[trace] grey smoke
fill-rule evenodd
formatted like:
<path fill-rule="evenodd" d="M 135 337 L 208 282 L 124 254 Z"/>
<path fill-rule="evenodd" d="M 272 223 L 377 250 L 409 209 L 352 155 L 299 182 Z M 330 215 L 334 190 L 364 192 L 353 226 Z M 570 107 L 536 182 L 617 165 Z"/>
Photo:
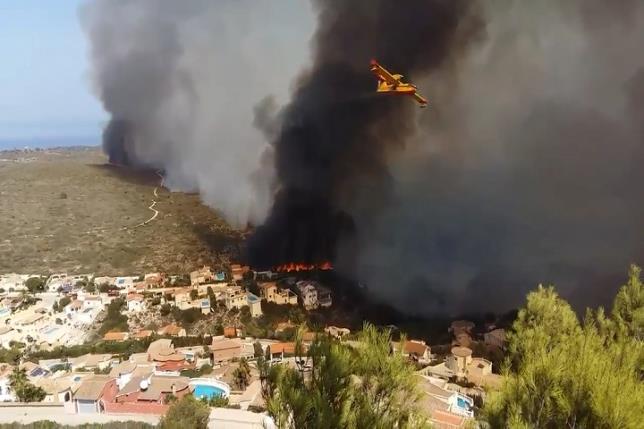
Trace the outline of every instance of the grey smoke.
<path fill-rule="evenodd" d="M 466 56 L 418 84 L 428 93 L 433 110 L 419 114 L 420 134 L 391 164 L 396 186 L 396 197 L 377 218 L 377 226 L 363 235 L 358 276 L 389 301 L 413 312 L 505 310 L 521 303 L 527 291 L 540 282 L 555 282 L 563 295 L 578 307 L 610 303 L 630 263 L 644 261 L 644 56 L 640 55 L 644 33 L 644 2 L 575 1 L 571 2 L 483 1 L 487 36 Z M 372 219 L 374 214 L 357 212 L 357 216 Z"/>
<path fill-rule="evenodd" d="M 540 282 L 555 282 L 563 294 L 579 307 L 609 302 L 630 262 L 644 262 L 644 55 L 644 3 L 637 1 L 574 0 L 570 1 L 476 0 L 485 26 L 477 41 L 425 76 L 412 76 L 430 103 L 428 110 L 398 109 L 395 113 L 416 115 L 415 132 L 406 129 L 407 139 L 387 148 L 387 199 L 379 203 L 380 191 L 358 183 L 338 208 L 350 212 L 358 226 L 358 248 L 339 249 L 339 268 L 357 277 L 378 297 L 407 311 L 421 313 L 504 310 L 521 303 L 526 291 Z M 90 1 L 80 14 L 92 47 L 94 81 L 97 93 L 118 126 L 132 129 L 128 138 L 129 156 L 141 163 L 164 168 L 173 188 L 198 190 L 208 204 L 221 210 L 232 223 L 262 222 L 271 207 L 275 179 L 273 146 L 282 120 L 280 109 L 291 86 L 306 78 L 307 44 L 315 25 L 306 1 Z M 343 268 L 341 261 L 357 257 L 357 266 Z M 382 117 L 382 126 L 397 119 Z"/>
<path fill-rule="evenodd" d="M 278 101 L 287 97 L 291 79 L 308 59 L 307 45 L 313 28 L 310 6 L 305 2 L 286 0 L 278 2 L 242 0 L 194 0 L 186 1 L 164 0 L 94 0 L 84 5 L 80 10 L 81 23 L 90 40 L 94 89 L 113 121 L 106 130 L 105 150 L 113 161 L 162 168 L 166 173 L 166 183 L 171 189 L 198 191 L 205 202 L 221 211 L 232 224 L 242 226 L 249 222 L 260 222 L 270 206 L 272 165 L 266 162 L 268 146 L 263 134 L 253 127 L 253 106 L 263 97 L 272 94 Z"/>

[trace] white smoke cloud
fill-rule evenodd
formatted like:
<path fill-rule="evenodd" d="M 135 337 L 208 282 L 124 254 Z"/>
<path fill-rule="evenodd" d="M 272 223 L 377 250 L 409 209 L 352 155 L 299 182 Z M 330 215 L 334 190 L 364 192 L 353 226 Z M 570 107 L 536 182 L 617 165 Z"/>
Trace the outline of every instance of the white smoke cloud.
<path fill-rule="evenodd" d="M 166 170 L 166 183 L 171 189 L 199 191 L 205 203 L 221 211 L 229 222 L 238 226 L 262 221 L 271 203 L 272 163 L 261 161 L 269 147 L 262 133 L 253 127 L 253 107 L 260 99 L 272 93 L 280 103 L 287 98 L 291 80 L 308 60 L 308 42 L 314 26 L 309 4 L 296 0 L 273 2 L 258 0 L 234 0 L 147 1 L 95 0 L 84 5 L 80 12 L 81 22 L 91 42 L 92 74 L 97 94 L 112 117 L 132 123 L 134 132 L 128 149 L 139 162 Z"/>

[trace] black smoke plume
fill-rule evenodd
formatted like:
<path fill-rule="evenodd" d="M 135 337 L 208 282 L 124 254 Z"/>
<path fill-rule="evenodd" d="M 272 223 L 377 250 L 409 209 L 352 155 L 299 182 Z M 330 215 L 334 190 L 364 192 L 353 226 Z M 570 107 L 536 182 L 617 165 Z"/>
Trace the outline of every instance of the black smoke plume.
<path fill-rule="evenodd" d="M 91 42 L 93 76 L 97 93 L 114 120 L 106 131 L 108 153 L 115 162 L 133 162 L 163 168 L 171 188 L 199 190 L 205 202 L 222 211 L 232 223 L 259 225 L 249 243 L 251 263 L 268 267 L 285 262 L 333 261 L 337 269 L 366 284 L 373 295 L 411 313 L 505 310 L 521 303 L 527 291 L 540 282 L 555 282 L 560 292 L 578 307 L 609 303 L 630 262 L 644 263 L 644 55 L 644 3 L 637 0 L 542 0 L 315 0 L 313 14 L 298 0 L 267 2 L 248 0 L 125 1 L 96 0 L 89 3 L 81 17 Z M 431 104 L 421 112 L 411 99 L 376 96 L 375 81 L 368 69 L 371 57 L 416 84 Z M 307 62 L 307 41 L 315 26 L 311 60 Z M 290 81 L 293 87 L 289 103 L 282 102 Z"/>
<path fill-rule="evenodd" d="M 353 246 L 358 228 L 368 228 L 368 224 L 357 225 L 348 208 L 359 199 L 366 202 L 364 209 L 377 213 L 388 203 L 391 181 L 388 171 L 389 153 L 403 149 L 407 139 L 415 133 L 415 105 L 410 101 L 377 96 L 374 92 L 376 82 L 369 70 L 370 59 L 374 58 L 394 71 L 404 73 L 408 79 L 418 78 L 440 67 L 464 49 L 478 35 L 480 28 L 470 0 L 413 0 L 402 4 L 388 0 L 370 0 L 354 1 L 324 0 L 314 2 L 318 17 L 317 29 L 313 41 L 313 65 L 300 78 L 291 101 L 281 112 L 281 126 L 274 141 L 278 189 L 270 215 L 249 243 L 250 260 L 257 266 L 274 266 L 286 262 L 318 263 L 336 259 L 337 246 Z"/>

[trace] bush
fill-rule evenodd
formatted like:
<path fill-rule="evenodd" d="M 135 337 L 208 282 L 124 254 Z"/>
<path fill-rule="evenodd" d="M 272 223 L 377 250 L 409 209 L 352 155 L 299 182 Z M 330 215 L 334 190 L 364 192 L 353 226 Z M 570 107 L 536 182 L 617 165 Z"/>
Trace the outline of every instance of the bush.
<path fill-rule="evenodd" d="M 165 415 L 161 420 L 159 426 L 160 429 L 181 429 L 185 428 L 198 429 L 206 429 L 209 421 L 210 410 L 208 406 L 202 402 L 197 400 L 191 395 L 186 395 L 180 400 L 173 403 Z"/>
<path fill-rule="evenodd" d="M 176 307 L 173 307 L 172 312 L 173 312 L 173 316 L 177 322 L 178 322 L 183 326 L 190 325 L 199 320 L 203 317 L 200 309 L 196 308 L 192 308 L 184 310 L 180 310 Z"/>
<path fill-rule="evenodd" d="M 34 293 L 40 292 L 44 291 L 45 281 L 43 278 L 39 277 L 30 277 L 25 283 L 25 285 L 29 291 L 29 292 Z"/>
<path fill-rule="evenodd" d="M 71 298 L 67 296 L 65 296 L 58 301 L 58 306 L 61 312 L 63 310 L 65 306 L 66 306 L 71 302 Z"/>
<path fill-rule="evenodd" d="M 125 301 L 123 298 L 119 298 L 112 301 L 107 308 L 107 314 L 98 334 L 103 335 L 108 332 L 113 331 L 128 331 L 128 320 L 126 315 L 120 313 L 125 305 Z"/>
<path fill-rule="evenodd" d="M 161 306 L 159 311 L 161 316 L 166 316 L 171 313 L 172 309 L 172 307 L 170 304 L 166 303 L 162 305 Z"/>

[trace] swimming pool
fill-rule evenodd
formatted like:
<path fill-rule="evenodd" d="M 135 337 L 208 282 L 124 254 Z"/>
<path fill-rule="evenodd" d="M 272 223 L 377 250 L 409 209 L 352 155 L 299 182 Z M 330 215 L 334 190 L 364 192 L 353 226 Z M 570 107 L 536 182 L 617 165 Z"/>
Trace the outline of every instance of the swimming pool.
<path fill-rule="evenodd" d="M 215 379 L 205 378 L 199 378 L 190 380 L 190 385 L 194 387 L 193 394 L 196 398 L 203 398 L 201 397 L 212 398 L 217 396 L 228 397 L 230 393 L 230 387 L 225 383 Z"/>
<path fill-rule="evenodd" d="M 470 406 L 470 404 L 462 398 L 458 396 L 457 401 L 457 406 L 465 410 L 469 410 Z"/>

